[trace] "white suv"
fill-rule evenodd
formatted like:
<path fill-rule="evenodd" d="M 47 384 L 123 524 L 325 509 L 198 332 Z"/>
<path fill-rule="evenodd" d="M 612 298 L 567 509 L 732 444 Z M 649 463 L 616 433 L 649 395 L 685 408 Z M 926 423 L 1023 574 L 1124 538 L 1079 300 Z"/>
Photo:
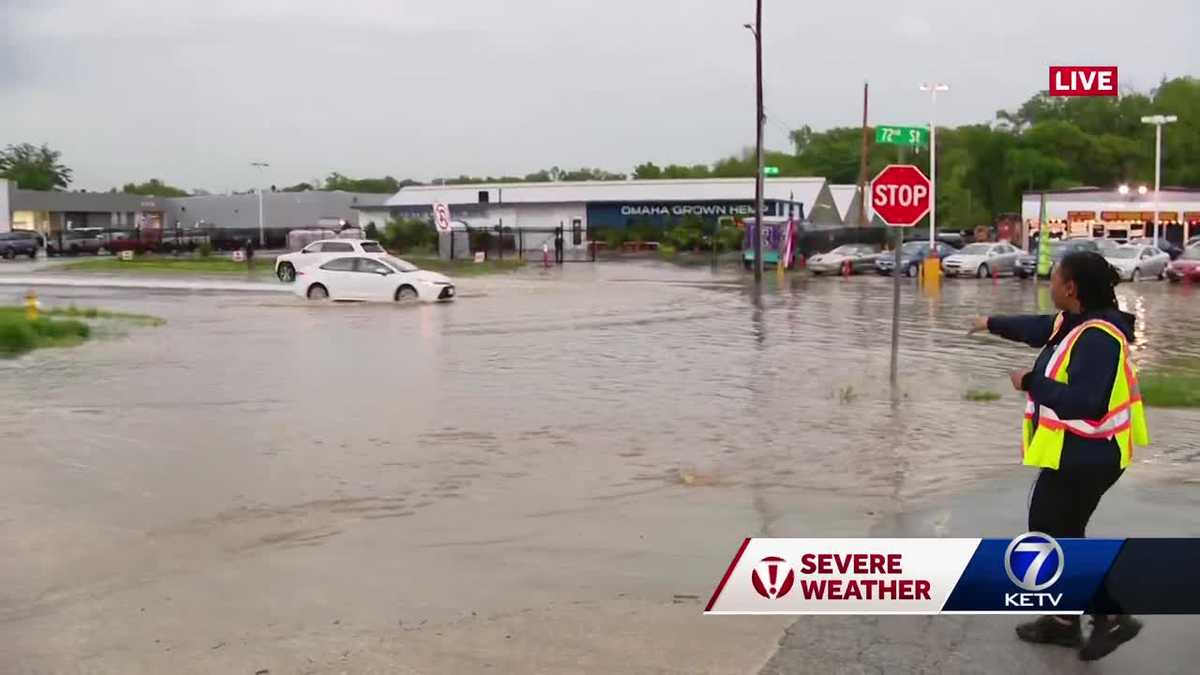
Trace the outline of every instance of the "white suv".
<path fill-rule="evenodd" d="M 278 256 L 275 265 L 276 276 L 281 282 L 289 283 L 294 281 L 297 271 L 320 265 L 333 259 L 348 254 L 358 254 L 370 257 L 386 255 L 386 251 L 377 241 L 354 239 L 328 239 L 309 244 L 299 251 Z"/>

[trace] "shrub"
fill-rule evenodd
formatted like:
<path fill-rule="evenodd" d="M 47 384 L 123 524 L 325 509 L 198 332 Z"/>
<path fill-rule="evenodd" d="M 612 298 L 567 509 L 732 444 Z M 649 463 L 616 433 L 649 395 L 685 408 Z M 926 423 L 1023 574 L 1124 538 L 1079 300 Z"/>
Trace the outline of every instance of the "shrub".
<path fill-rule="evenodd" d="M 211 256 L 213 251 L 212 244 L 207 240 L 200 243 L 197 248 L 197 251 L 201 257 L 207 258 Z"/>
<path fill-rule="evenodd" d="M 402 219 L 390 221 L 379 239 L 386 247 L 401 251 L 405 251 L 418 248 L 432 248 L 437 246 L 438 236 L 433 225 L 425 221 L 417 219 Z"/>
<path fill-rule="evenodd" d="M 16 318 L 0 317 L 0 354 L 7 355 L 14 355 L 23 353 L 33 349 L 36 341 L 36 334 L 31 323 L 23 318 Z"/>

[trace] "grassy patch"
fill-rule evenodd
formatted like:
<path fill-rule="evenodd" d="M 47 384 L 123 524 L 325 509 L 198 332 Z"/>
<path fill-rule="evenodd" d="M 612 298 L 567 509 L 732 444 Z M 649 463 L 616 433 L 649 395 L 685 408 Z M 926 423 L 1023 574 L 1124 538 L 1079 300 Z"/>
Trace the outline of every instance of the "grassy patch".
<path fill-rule="evenodd" d="M 108 311 L 91 308 L 79 308 L 72 306 L 64 309 L 53 309 L 42 311 L 38 319 L 31 321 L 27 318 L 25 307 L 0 307 L 0 358 L 11 358 L 39 348 L 68 347 L 79 345 L 92 336 L 92 327 L 82 319 L 120 321 L 142 326 L 158 326 L 166 322 L 161 319 L 147 315 Z"/>
<path fill-rule="evenodd" d="M 846 385 L 846 386 L 839 388 L 836 393 L 836 397 L 841 403 L 846 404 L 852 403 L 854 401 L 858 398 L 858 394 L 852 385 Z"/>
<path fill-rule="evenodd" d="M 506 257 L 502 260 L 490 258 L 481 263 L 476 263 L 472 260 L 444 260 L 432 255 L 419 255 L 411 254 L 397 254 L 397 257 L 410 262 L 420 268 L 445 274 L 452 277 L 462 277 L 492 274 L 510 273 L 523 267 L 527 263 L 517 258 Z"/>
<path fill-rule="evenodd" d="M 979 402 L 985 402 L 998 400 L 1002 396 L 998 393 L 990 390 L 976 389 L 968 389 L 964 396 L 965 400 Z"/>
<path fill-rule="evenodd" d="M 148 255 L 142 255 L 128 262 L 114 257 L 100 257 L 68 263 L 62 266 L 61 270 L 77 272 L 130 273 L 166 274 L 215 274 L 226 275 L 273 274 L 275 260 L 264 258 L 255 258 L 252 263 L 238 262 L 223 256 L 201 257 L 179 257 Z"/>
<path fill-rule="evenodd" d="M 1 308 L 0 313 L 0 357 L 10 358 L 40 348 L 76 346 L 86 340 L 92 334 L 89 325 L 76 319 L 60 319 L 42 316 L 32 322 L 25 317 L 23 308 Z"/>
<path fill-rule="evenodd" d="M 1200 372 L 1167 372 L 1143 373 L 1139 379 L 1140 388 L 1144 404 L 1148 406 L 1170 408 L 1200 408 Z"/>

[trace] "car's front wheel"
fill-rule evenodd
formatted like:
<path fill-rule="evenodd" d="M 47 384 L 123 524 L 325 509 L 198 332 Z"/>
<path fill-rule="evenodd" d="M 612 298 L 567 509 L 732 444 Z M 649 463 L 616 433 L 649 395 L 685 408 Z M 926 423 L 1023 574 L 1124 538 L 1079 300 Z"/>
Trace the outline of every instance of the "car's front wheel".
<path fill-rule="evenodd" d="M 910 278 L 914 277 L 916 274 L 917 264 L 911 264 L 905 268 L 905 275 Z"/>
<path fill-rule="evenodd" d="M 329 298 L 328 289 L 321 284 L 314 284 L 308 288 L 306 295 L 309 300 L 325 300 Z"/>
<path fill-rule="evenodd" d="M 405 285 L 397 289 L 394 295 L 394 300 L 397 302 L 410 302 L 415 300 L 420 296 L 413 286 Z"/>
<path fill-rule="evenodd" d="M 2 254 L 3 258 L 11 260 L 15 257 L 15 251 L 10 248 L 5 250 Z"/>
<path fill-rule="evenodd" d="M 981 264 L 977 270 L 976 276 L 981 279 L 986 278 L 990 275 L 990 271 L 988 265 L 985 263 Z"/>
<path fill-rule="evenodd" d="M 1135 283 L 1141 280 L 1141 276 L 1140 269 L 1135 268 L 1131 274 L 1130 281 Z"/>
<path fill-rule="evenodd" d="M 277 267 L 277 276 L 280 281 L 285 283 L 289 283 L 295 281 L 296 273 L 294 266 L 288 262 L 284 262 Z"/>
<path fill-rule="evenodd" d="M 1166 266 L 1161 268 L 1157 277 L 1157 280 L 1161 281 L 1167 278 Z"/>

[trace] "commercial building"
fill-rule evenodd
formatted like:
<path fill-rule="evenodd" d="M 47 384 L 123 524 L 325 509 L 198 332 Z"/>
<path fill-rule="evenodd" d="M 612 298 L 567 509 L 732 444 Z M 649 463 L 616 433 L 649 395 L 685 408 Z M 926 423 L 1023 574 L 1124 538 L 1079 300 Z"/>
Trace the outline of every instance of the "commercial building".
<path fill-rule="evenodd" d="M 1106 236 L 1116 238 L 1152 236 L 1155 216 L 1155 197 L 1153 189 L 1141 185 L 1124 189 L 1081 188 L 1068 190 L 1023 193 L 1021 218 L 1029 235 L 1040 230 L 1040 210 L 1044 194 L 1046 214 L 1046 225 L 1053 236 Z M 1165 188 L 1160 191 L 1157 205 L 1160 236 L 1177 243 L 1182 242 L 1187 230 L 1187 237 L 1200 233 L 1200 189 Z"/>
<path fill-rule="evenodd" d="M 453 221 L 471 228 L 511 228 L 528 234 L 521 239 L 526 250 L 536 250 L 562 226 L 568 249 L 586 247 L 590 232 L 647 227 L 657 229 L 670 228 L 692 217 L 710 225 L 723 219 L 736 220 L 755 215 L 755 181 L 751 178 L 725 179 L 644 180 L 413 186 L 405 187 L 380 206 L 358 206 L 360 226 L 372 222 L 379 226 L 391 219 L 407 218 L 430 219 L 434 202 L 448 204 Z M 767 216 L 793 215 L 806 222 L 839 225 L 844 222 L 825 178 L 777 178 L 764 181 L 764 209 Z"/>
<path fill-rule="evenodd" d="M 0 179 L 0 231 L 11 229 L 35 230 L 52 237 L 60 233 L 92 230 L 116 231 L 186 229 L 222 230 L 231 236 L 256 238 L 259 226 L 259 198 L 257 194 L 211 195 L 180 197 L 157 197 L 114 192 L 104 193 L 21 190 L 10 181 Z M 292 229 L 327 227 L 340 222 L 355 223 L 359 217 L 355 207 L 383 204 L 391 195 L 327 191 L 265 192 L 262 197 L 263 225 L 270 243 L 279 244 Z"/>

